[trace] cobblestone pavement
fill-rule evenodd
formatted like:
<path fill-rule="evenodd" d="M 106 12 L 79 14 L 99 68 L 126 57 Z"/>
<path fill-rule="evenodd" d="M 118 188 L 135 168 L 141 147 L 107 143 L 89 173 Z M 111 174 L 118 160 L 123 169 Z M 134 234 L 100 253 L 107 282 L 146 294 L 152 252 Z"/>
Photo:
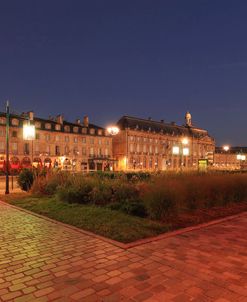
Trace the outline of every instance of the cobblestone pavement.
<path fill-rule="evenodd" d="M 235 219 L 219 224 L 125 250 L 94 237 L 77 232 L 62 225 L 56 224 L 0 203 L 0 301 L 26 302 L 31 301 L 81 301 L 85 302 L 96 301 L 163 301 L 185 302 L 190 301 L 215 301 L 219 302 L 234 301 L 247 301 L 247 213 Z"/>

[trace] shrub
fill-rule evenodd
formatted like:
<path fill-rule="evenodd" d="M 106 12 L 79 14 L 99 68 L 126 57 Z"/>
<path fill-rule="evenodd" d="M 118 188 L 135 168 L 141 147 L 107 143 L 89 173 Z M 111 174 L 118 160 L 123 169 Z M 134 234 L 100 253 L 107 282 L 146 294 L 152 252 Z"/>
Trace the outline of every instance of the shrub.
<path fill-rule="evenodd" d="M 96 205 L 105 205 L 110 203 L 112 199 L 112 190 L 109 182 L 107 181 L 99 181 L 92 187 L 92 191 L 90 193 L 90 198 L 89 196 L 91 203 L 92 203 Z"/>
<path fill-rule="evenodd" d="M 116 210 L 121 211 L 127 214 L 140 217 L 146 217 L 147 215 L 147 211 L 144 204 L 140 201 L 133 201 L 131 202 L 123 202 L 113 203 L 109 205 L 109 208 L 113 210 Z"/>
<path fill-rule="evenodd" d="M 133 184 L 121 181 L 115 181 L 115 182 L 112 187 L 113 197 L 113 201 L 116 202 L 129 202 L 139 200 L 139 191 L 137 187 Z"/>
<path fill-rule="evenodd" d="M 23 169 L 19 175 L 17 179 L 18 184 L 22 190 L 27 191 L 29 191 L 31 189 L 34 179 L 34 175 L 32 170 L 27 169 Z"/>
<path fill-rule="evenodd" d="M 160 220 L 164 220 L 168 218 L 169 216 L 178 214 L 177 213 L 177 209 L 176 192 L 168 185 L 166 185 L 160 186 L 156 184 L 149 185 L 149 188 L 143 193 L 142 198 L 143 201 L 147 210 L 147 212 L 151 219 Z"/>
<path fill-rule="evenodd" d="M 82 204 L 88 203 L 92 200 L 90 195 L 93 189 L 93 182 L 90 181 L 86 179 L 77 184 L 75 180 L 75 182 L 68 185 L 67 183 L 65 186 L 59 186 L 57 189 L 57 196 L 59 200 L 71 203 L 84 203 Z"/>
<path fill-rule="evenodd" d="M 51 171 L 47 172 L 48 171 L 42 172 L 41 170 L 41 173 L 37 174 L 33 183 L 32 188 L 32 193 L 36 194 L 47 195 L 52 195 L 56 194 L 56 191 L 59 186 L 67 185 L 70 183 L 69 180 L 70 175 L 68 173 Z"/>

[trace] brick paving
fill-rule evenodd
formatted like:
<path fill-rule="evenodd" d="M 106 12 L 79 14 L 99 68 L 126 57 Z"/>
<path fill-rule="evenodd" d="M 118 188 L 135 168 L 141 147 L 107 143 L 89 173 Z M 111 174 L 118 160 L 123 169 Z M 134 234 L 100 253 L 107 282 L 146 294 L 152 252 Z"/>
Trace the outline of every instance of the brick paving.
<path fill-rule="evenodd" d="M 0 202 L 0 301 L 26 302 L 31 301 L 81 301 L 85 302 L 98 301 L 114 302 L 123 301 L 163 301 L 183 302 L 190 301 L 215 301 L 219 302 L 236 301 L 247 301 L 247 213 L 239 217 L 229 221 L 198 230 L 142 245 L 126 250 L 95 237 L 80 233 L 66 227 L 29 214 L 11 207 Z"/>

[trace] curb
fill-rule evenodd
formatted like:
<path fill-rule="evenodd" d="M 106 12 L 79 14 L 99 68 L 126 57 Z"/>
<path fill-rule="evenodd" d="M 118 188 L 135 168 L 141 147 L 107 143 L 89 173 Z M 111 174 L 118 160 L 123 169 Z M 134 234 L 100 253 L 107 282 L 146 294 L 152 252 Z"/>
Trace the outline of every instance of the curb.
<path fill-rule="evenodd" d="M 138 240 L 130 243 L 122 243 L 115 240 L 104 237 L 91 232 L 80 229 L 76 227 L 50 218 L 22 208 L 0 200 L 0 204 L 2 204 L 31 215 L 50 222 L 64 227 L 70 229 L 74 231 L 103 241 L 125 250 L 132 248 L 149 243 L 176 236 L 186 233 L 206 228 L 215 225 L 219 224 L 242 217 L 247 215 L 247 211 L 242 212 L 238 214 L 233 215 L 203 223 L 193 226 L 188 227 L 181 229 L 169 232 L 156 236 Z"/>

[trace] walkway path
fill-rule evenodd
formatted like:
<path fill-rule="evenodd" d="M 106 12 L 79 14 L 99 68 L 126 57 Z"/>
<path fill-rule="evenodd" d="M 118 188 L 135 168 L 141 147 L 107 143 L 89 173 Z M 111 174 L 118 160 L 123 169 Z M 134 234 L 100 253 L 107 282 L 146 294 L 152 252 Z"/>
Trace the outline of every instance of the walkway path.
<path fill-rule="evenodd" d="M 39 301 L 107 301 L 111 302 L 128 301 L 170 301 L 177 302 L 196 301 L 200 302 L 207 301 L 225 302 L 230 301 L 247 301 L 247 214 L 229 221 L 206 228 L 125 250 L 103 241 L 97 238 L 79 233 L 62 225 L 56 224 L 0 203 L 0 301 L 30 302 Z"/>

